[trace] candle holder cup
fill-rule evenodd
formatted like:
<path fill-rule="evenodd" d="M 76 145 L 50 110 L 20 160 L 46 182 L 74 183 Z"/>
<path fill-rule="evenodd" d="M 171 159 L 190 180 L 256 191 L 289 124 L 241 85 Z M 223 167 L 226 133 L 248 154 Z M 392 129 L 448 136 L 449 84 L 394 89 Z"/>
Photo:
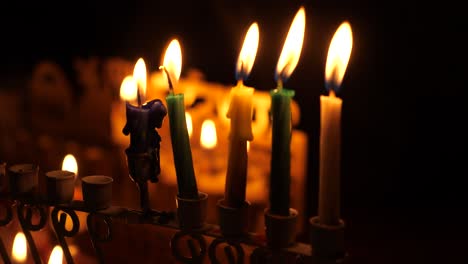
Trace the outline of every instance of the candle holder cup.
<path fill-rule="evenodd" d="M 294 244 L 296 240 L 296 230 L 298 215 L 298 211 L 290 207 L 288 216 L 277 215 L 270 212 L 269 208 L 267 208 L 264 213 L 265 219 L 265 228 L 267 240 L 267 243 L 270 248 L 281 248 L 288 247 Z"/>
<path fill-rule="evenodd" d="M 343 220 L 339 220 L 338 224 L 334 225 L 329 225 L 321 224 L 318 215 L 309 219 L 310 227 L 310 240 L 312 248 L 312 256 L 319 259 L 328 260 L 334 260 L 338 261 L 344 259 L 346 254 L 345 250 L 344 239 L 344 232 L 345 224 Z"/>
<path fill-rule="evenodd" d="M 204 227 L 207 214 L 207 203 L 208 195 L 200 191 L 197 199 L 192 199 L 182 198 L 177 195 L 177 211 L 178 221 L 181 228 L 185 230 L 198 230 Z"/>
<path fill-rule="evenodd" d="M 82 186 L 83 198 L 85 206 L 92 211 L 105 209 L 111 206 L 112 196 L 112 186 L 113 180 L 111 177 L 102 175 L 94 175 L 90 176 L 82 177 Z"/>
<path fill-rule="evenodd" d="M 248 233 L 248 220 L 249 216 L 248 211 L 250 204 L 248 201 L 244 201 L 242 206 L 237 208 L 231 207 L 226 205 L 224 199 L 218 201 L 217 206 L 218 210 L 219 224 L 222 234 L 227 237 L 235 237 L 242 236 Z"/>
<path fill-rule="evenodd" d="M 8 170 L 8 176 L 9 192 L 11 192 L 12 196 L 16 198 L 27 197 L 33 196 L 38 190 L 38 178 L 39 166 L 32 164 L 17 164 L 11 166 Z"/>
<path fill-rule="evenodd" d="M 73 198 L 74 193 L 75 177 L 75 173 L 69 171 L 61 170 L 53 170 L 55 171 L 50 171 L 46 173 L 46 181 L 47 199 L 49 203 L 56 204 L 62 204 L 71 202 Z"/>

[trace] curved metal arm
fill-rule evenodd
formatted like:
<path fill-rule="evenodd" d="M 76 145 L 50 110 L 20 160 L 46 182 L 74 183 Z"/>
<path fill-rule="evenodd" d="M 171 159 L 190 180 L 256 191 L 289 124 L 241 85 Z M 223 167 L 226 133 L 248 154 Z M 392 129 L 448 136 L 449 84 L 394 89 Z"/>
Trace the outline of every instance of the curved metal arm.
<path fill-rule="evenodd" d="M 0 219 L 0 226 L 4 226 L 8 225 L 11 221 L 13 217 L 12 207 L 12 203 L 7 201 L 2 200 L 1 202 L 0 200 L 0 206 L 4 208 L 3 209 L 5 213 L 5 217 L 2 219 Z M 11 262 L 10 258 L 4 245 L 3 241 L 0 236 L 0 254 L 5 264 L 10 264 Z"/>
<path fill-rule="evenodd" d="M 243 264 L 244 262 L 244 255 L 245 255 L 244 251 L 242 247 L 238 242 L 227 240 L 225 238 L 221 237 L 216 239 L 211 243 L 211 244 L 209 248 L 209 256 L 211 263 L 218 264 L 223 263 L 219 261 L 216 254 L 217 250 L 217 247 L 222 245 L 223 244 L 227 244 L 223 249 L 225 255 L 229 264 Z M 233 252 L 233 248 L 235 249 L 235 253 Z"/>
<path fill-rule="evenodd" d="M 104 259 L 101 248 L 99 247 L 98 242 L 106 242 L 111 240 L 112 238 L 112 227 L 111 229 L 112 220 L 110 216 L 96 214 L 94 213 L 90 213 L 87 217 L 87 229 L 97 256 L 100 263 L 104 263 Z M 104 223 L 107 226 L 106 231 L 103 235 L 98 233 L 97 229 L 96 229 L 93 221 L 96 220 L 93 218 L 98 217 L 98 216 L 102 218 Z"/>
<path fill-rule="evenodd" d="M 180 231 L 175 234 L 171 240 L 170 247 L 171 245 L 172 254 L 175 258 L 183 263 L 202 263 L 203 260 L 206 254 L 207 247 L 205 238 L 199 233 L 183 231 Z M 180 243 L 181 239 L 186 236 L 190 236 L 187 240 L 187 246 L 190 252 L 190 256 L 184 255 L 181 251 Z M 194 243 L 197 242 L 198 246 Z"/>
<path fill-rule="evenodd" d="M 73 237 L 78 233 L 80 225 L 78 217 L 75 211 L 71 209 L 55 207 L 51 213 L 51 217 L 54 229 L 61 247 L 63 251 L 65 258 L 68 264 L 73 264 L 74 262 L 72 257 L 67 243 L 65 237 Z M 67 215 L 71 218 L 72 222 L 72 226 L 71 230 L 67 230 L 66 225 L 66 221 Z"/>
<path fill-rule="evenodd" d="M 17 216 L 24 234 L 27 240 L 28 245 L 33 259 L 35 263 L 43 263 L 38 252 L 33 238 L 30 231 L 37 231 L 42 229 L 45 225 L 47 220 L 47 216 L 45 207 L 40 205 L 26 205 L 18 201 L 17 204 Z M 33 223 L 33 213 L 38 211 L 39 215 L 39 222 L 36 224 Z"/>

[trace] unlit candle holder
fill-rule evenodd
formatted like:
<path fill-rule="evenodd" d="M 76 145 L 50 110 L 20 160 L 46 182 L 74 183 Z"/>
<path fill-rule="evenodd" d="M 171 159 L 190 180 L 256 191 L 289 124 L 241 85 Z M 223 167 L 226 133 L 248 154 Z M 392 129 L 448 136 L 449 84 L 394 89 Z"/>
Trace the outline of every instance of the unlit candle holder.
<path fill-rule="evenodd" d="M 103 175 L 93 175 L 91 176 L 87 176 L 82 178 L 82 186 L 83 198 L 85 206 L 90 209 L 95 211 L 105 209 L 111 206 L 112 198 L 112 186 L 113 180 L 111 177 Z"/>
<path fill-rule="evenodd" d="M 72 201 L 74 193 L 75 177 L 75 173 L 69 171 L 61 170 L 50 171 L 45 173 L 46 179 L 46 190 L 47 200 L 51 203 L 58 203 L 56 204 L 68 203 Z"/>
<path fill-rule="evenodd" d="M 11 166 L 8 170 L 8 176 L 9 190 L 13 196 L 17 197 L 30 196 L 34 195 L 38 190 L 38 177 L 39 167 L 34 164 L 18 164 Z"/>

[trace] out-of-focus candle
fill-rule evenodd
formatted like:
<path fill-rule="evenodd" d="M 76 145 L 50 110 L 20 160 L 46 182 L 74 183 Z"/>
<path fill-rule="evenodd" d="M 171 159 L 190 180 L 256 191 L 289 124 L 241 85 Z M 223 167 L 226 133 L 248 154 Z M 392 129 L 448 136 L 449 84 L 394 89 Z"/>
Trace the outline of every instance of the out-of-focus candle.
<path fill-rule="evenodd" d="M 62 170 L 71 172 L 75 174 L 75 178 L 78 174 L 78 167 L 76 159 L 72 154 L 67 154 L 64 158 L 62 164 Z"/>
<path fill-rule="evenodd" d="M 228 159 L 228 163 L 225 188 L 225 196 L 224 198 L 226 205 L 236 208 L 240 207 L 245 203 L 245 199 L 247 176 L 247 163 L 248 159 L 247 150 L 247 141 L 253 140 L 252 125 L 252 99 L 255 88 L 244 86 L 243 82 L 248 76 L 253 66 L 258 48 L 259 36 L 259 31 L 257 23 L 253 23 L 250 27 L 247 33 L 236 65 L 237 85 L 231 89 L 230 96 L 230 103 L 227 116 L 230 120 L 230 125 Z"/>
<path fill-rule="evenodd" d="M 298 63 L 302 47 L 305 28 L 305 10 L 302 6 L 297 13 L 291 25 L 280 56 L 278 62 L 275 75 L 278 85 L 276 89 L 270 91 L 271 99 L 272 129 L 272 150 L 270 176 L 270 192 L 269 196 L 270 210 L 272 214 L 287 216 L 289 215 L 290 199 L 290 190 L 291 174 L 290 167 L 291 159 L 290 155 L 291 151 L 290 148 L 292 131 L 291 108 L 291 101 L 295 91 L 283 88 L 283 84 L 292 73 Z"/>
<path fill-rule="evenodd" d="M 129 102 L 134 105 L 137 104 L 137 84 L 135 80 L 132 75 L 127 75 L 121 83 L 120 90 L 119 89 L 120 100 L 112 103 L 111 118 L 112 138 L 114 142 L 120 145 L 125 146 L 128 144 L 126 136 L 122 132 L 122 127 L 124 127 L 126 122 L 125 116 L 126 106 L 126 102 Z"/>
<path fill-rule="evenodd" d="M 12 248 L 12 258 L 15 263 L 26 263 L 27 257 L 27 244 L 25 235 L 21 232 L 18 232 L 15 237 L 14 240 Z"/>
<path fill-rule="evenodd" d="M 206 119 L 202 124 L 201 130 L 200 145 L 205 149 L 212 149 L 216 147 L 217 143 L 217 135 L 215 123 L 210 119 Z"/>
<path fill-rule="evenodd" d="M 190 113 L 186 112 L 185 114 L 187 129 L 189 137 L 190 138 L 191 138 L 193 131 L 193 126 L 192 119 Z"/>
<path fill-rule="evenodd" d="M 48 262 L 48 264 L 62 264 L 63 262 L 63 251 L 61 247 L 57 245 L 53 248 L 53 249 L 50 255 Z"/>
<path fill-rule="evenodd" d="M 184 97 L 184 93 L 175 94 L 174 89 L 177 83 L 181 73 L 182 63 L 182 56 L 179 41 L 175 39 L 170 42 L 164 56 L 163 65 L 159 68 L 164 70 L 167 76 L 169 87 L 169 94 L 166 99 L 169 115 L 170 131 L 178 188 L 178 195 L 180 198 L 193 199 L 198 198 L 198 192 L 193 165 L 192 155 L 185 113 Z"/>
<path fill-rule="evenodd" d="M 319 172 L 319 206 L 318 210 L 320 223 L 326 225 L 335 225 L 339 223 L 340 215 L 340 175 L 341 141 L 341 116 L 342 100 L 335 95 L 340 87 L 349 61 L 353 42 L 351 26 L 348 22 L 343 22 L 337 30 L 332 39 L 328 52 L 325 73 L 326 87 L 329 92 L 329 96 L 323 95 L 320 98 L 320 109 L 321 113 L 320 118 L 320 165 Z"/>

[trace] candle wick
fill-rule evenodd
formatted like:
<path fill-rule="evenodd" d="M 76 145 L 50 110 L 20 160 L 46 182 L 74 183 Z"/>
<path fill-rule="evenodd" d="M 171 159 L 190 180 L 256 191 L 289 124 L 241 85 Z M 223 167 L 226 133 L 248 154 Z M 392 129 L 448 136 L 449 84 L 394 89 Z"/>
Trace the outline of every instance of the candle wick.
<path fill-rule="evenodd" d="M 171 94 L 173 94 L 174 93 L 173 86 L 170 76 L 166 68 L 167 67 L 161 66 L 160 65 L 159 70 L 165 71 L 163 72 L 166 74 L 168 81 L 169 89 Z"/>
<path fill-rule="evenodd" d="M 278 79 L 277 85 L 277 89 L 280 90 L 283 88 L 283 81 L 281 77 Z"/>
<path fill-rule="evenodd" d="M 243 81 L 244 77 L 245 78 L 243 69 L 244 67 L 244 62 L 242 59 L 240 62 L 240 68 L 238 72 L 236 73 L 237 77 L 238 84 Z"/>
<path fill-rule="evenodd" d="M 276 89 L 281 90 L 283 87 L 283 78 L 285 75 L 286 71 L 288 68 L 290 64 L 291 60 L 288 60 L 288 61 L 282 69 L 279 75 L 278 80 L 278 88 Z"/>
<path fill-rule="evenodd" d="M 141 107 L 141 99 L 139 85 L 137 88 L 137 98 L 138 106 Z"/>

